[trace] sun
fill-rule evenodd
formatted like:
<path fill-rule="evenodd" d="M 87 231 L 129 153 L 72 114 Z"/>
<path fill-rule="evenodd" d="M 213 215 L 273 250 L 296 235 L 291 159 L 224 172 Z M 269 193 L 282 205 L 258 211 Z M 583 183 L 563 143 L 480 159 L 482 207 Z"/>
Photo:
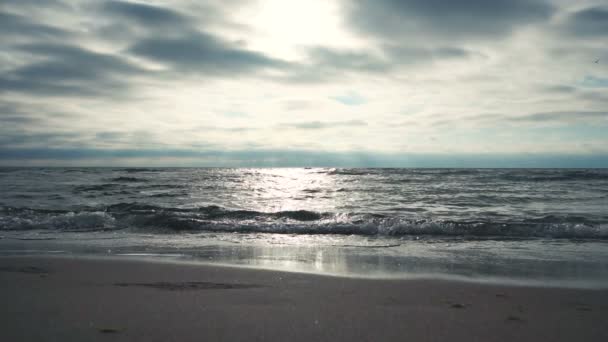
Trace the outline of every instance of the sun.
<path fill-rule="evenodd" d="M 247 20 L 257 34 L 250 43 L 251 46 L 279 57 L 289 59 L 297 58 L 303 48 L 318 46 L 347 46 L 354 43 L 353 39 L 342 26 L 342 20 L 338 3 L 334 1 L 322 0 L 265 0 L 259 2 Z"/>

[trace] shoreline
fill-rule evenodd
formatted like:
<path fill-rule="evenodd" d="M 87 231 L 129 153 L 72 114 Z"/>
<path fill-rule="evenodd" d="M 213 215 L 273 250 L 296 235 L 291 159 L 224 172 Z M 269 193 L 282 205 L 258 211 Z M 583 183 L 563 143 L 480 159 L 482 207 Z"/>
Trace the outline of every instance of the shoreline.
<path fill-rule="evenodd" d="M 137 341 L 259 340 L 326 341 L 449 341 L 535 341 L 608 340 L 608 329 L 604 325 L 608 307 L 608 290 L 520 286 L 477 283 L 437 279 L 373 279 L 340 277 L 237 267 L 108 258 L 88 258 L 17 256 L 2 256 L 0 260 L 1 298 L 4 304 L 0 312 L 3 328 L 2 334 L 7 340 L 34 341 L 124 340 Z"/>
<path fill-rule="evenodd" d="M 3 233 L 4 239 L 0 240 L 0 256 L 50 255 L 54 257 L 115 258 L 186 264 L 197 264 L 302 273 L 318 275 L 368 279 L 436 279 L 521 286 L 608 289 L 608 254 L 605 241 L 592 241 L 580 243 L 557 240 L 498 241 L 494 240 L 449 241 L 400 241 L 397 245 L 386 248 L 372 248 L 376 241 L 353 241 L 323 236 L 319 243 L 318 237 L 272 235 L 263 237 L 245 234 L 229 234 L 218 236 L 214 234 L 184 235 L 146 235 L 128 232 L 96 233 L 45 233 L 42 239 L 34 234 L 21 240 L 20 232 Z M 342 244 L 354 242 L 364 244 L 356 247 Z"/>
<path fill-rule="evenodd" d="M 440 273 L 386 273 L 365 275 L 360 273 L 347 274 L 315 271 L 296 268 L 291 270 L 274 266 L 263 266 L 247 264 L 237 264 L 226 261 L 209 261 L 204 259 L 192 258 L 182 254 L 141 254 L 137 253 L 119 254 L 72 254 L 56 253 L 40 254 L 33 253 L 21 255 L 17 254 L 0 255 L 0 260 L 4 258 L 33 259 L 56 259 L 125 262 L 163 264 L 179 266 L 220 268 L 240 270 L 292 274 L 300 274 L 306 276 L 326 278 L 345 279 L 371 281 L 431 281 L 497 286 L 585 290 L 608 291 L 608 283 L 603 281 L 588 281 L 555 279 L 551 278 L 543 279 L 536 278 L 532 279 L 524 279 L 505 276 L 474 275 L 468 276 L 456 274 Z"/>

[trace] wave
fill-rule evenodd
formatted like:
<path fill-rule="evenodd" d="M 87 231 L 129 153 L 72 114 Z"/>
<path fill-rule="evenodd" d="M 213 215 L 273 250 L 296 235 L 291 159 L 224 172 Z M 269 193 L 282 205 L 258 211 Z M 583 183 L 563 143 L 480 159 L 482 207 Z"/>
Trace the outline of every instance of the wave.
<path fill-rule="evenodd" d="M 54 230 L 71 231 L 106 230 L 116 229 L 118 226 L 115 218 L 111 215 L 101 212 L 53 212 L 51 213 L 43 211 L 40 213 L 34 213 L 26 209 L 24 215 L 0 216 L 0 230 L 46 230 L 50 229 Z"/>
<path fill-rule="evenodd" d="M 216 206 L 211 206 L 196 208 L 168 208 L 138 203 L 119 203 L 111 206 L 81 208 L 77 211 L 50 210 L 4 207 L 0 209 L 0 230 L 37 230 L 84 231 L 132 229 L 163 233 L 189 231 L 232 232 L 239 233 L 248 232 L 294 234 L 340 234 L 344 235 L 421 236 L 427 235 L 438 236 L 538 238 L 608 239 L 608 224 L 592 222 L 581 217 L 562 217 L 550 216 L 513 222 L 469 221 L 452 221 L 428 219 L 424 220 L 413 220 L 406 217 L 375 214 L 335 213 L 325 213 L 303 210 L 296 210 L 272 212 L 263 212 L 248 210 L 232 210 Z"/>
<path fill-rule="evenodd" d="M 393 175 L 411 175 L 416 176 L 420 175 L 445 176 L 464 175 L 462 176 L 471 175 L 477 175 L 488 171 L 481 169 L 427 169 L 405 168 L 352 168 L 338 169 L 334 168 L 319 171 L 316 173 L 322 173 L 330 175 L 344 175 L 353 176 L 376 175 L 382 175 L 386 176 Z"/>
<path fill-rule="evenodd" d="M 515 182 L 553 182 L 576 181 L 601 180 L 608 180 L 608 173 L 604 170 L 535 170 L 537 171 L 526 170 L 525 172 L 519 171 L 510 172 L 503 174 L 500 178 L 504 180 Z"/>
<path fill-rule="evenodd" d="M 103 191 L 114 190 L 122 188 L 122 185 L 113 183 L 105 183 L 107 184 L 92 185 L 80 186 L 76 186 L 73 191 L 77 193 L 82 192 L 86 192 Z"/>
<path fill-rule="evenodd" d="M 148 182 L 149 180 L 141 178 L 132 177 L 128 177 L 120 176 L 122 177 L 118 177 L 111 179 L 111 181 L 116 182 Z"/>
<path fill-rule="evenodd" d="M 149 195 L 149 197 L 156 198 L 170 198 L 177 197 L 185 195 L 184 193 L 172 194 L 174 193 L 157 193 L 159 194 L 155 194 Z"/>
<path fill-rule="evenodd" d="M 436 177 L 469 176 L 473 179 L 479 178 L 489 180 L 501 180 L 515 182 L 538 182 L 563 181 L 608 180 L 608 172 L 603 169 L 582 169 L 578 170 L 574 169 L 506 169 L 392 169 L 388 168 L 382 169 L 342 169 L 338 168 L 321 170 L 317 172 L 330 175 L 359 176 L 377 175 L 383 177 L 387 177 L 386 182 L 393 182 L 392 176 L 405 176 L 409 178 L 399 178 L 403 181 L 420 180 L 421 175 L 423 177 L 431 176 Z"/>
<path fill-rule="evenodd" d="M 117 169 L 113 171 L 132 173 L 149 172 L 159 172 L 164 171 L 159 169 L 145 168 L 124 168 L 122 169 Z"/>
<path fill-rule="evenodd" d="M 328 175 L 340 175 L 357 176 L 361 176 L 370 175 L 378 172 L 382 169 L 330 169 L 328 170 L 320 171 L 317 173 L 324 173 Z"/>

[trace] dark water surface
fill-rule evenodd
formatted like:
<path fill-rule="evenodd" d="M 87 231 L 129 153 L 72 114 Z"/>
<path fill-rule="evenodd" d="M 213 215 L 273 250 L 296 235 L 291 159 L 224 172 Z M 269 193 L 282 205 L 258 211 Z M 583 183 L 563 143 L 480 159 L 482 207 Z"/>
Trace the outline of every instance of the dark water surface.
<path fill-rule="evenodd" d="M 4 254 L 46 252 L 175 257 L 250 266 L 334 274 L 372 276 L 393 276 L 439 274 L 472 277 L 482 276 L 515 279 L 560 279 L 564 282 L 608 284 L 608 170 L 535 169 L 229 169 L 189 168 L 148 169 L 76 168 L 1 168 L 0 174 L 0 249 Z"/>

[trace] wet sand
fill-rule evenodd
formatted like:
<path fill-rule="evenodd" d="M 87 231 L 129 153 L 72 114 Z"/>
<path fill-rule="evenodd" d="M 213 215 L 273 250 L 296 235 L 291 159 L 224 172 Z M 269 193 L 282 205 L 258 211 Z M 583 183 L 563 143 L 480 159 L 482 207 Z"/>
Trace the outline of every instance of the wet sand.
<path fill-rule="evenodd" d="M 225 267 L 108 259 L 21 257 L 0 257 L 0 340 L 7 341 L 344 341 L 608 341 L 608 290 L 569 289 L 494 285 L 436 280 L 380 280 L 343 278 Z"/>

